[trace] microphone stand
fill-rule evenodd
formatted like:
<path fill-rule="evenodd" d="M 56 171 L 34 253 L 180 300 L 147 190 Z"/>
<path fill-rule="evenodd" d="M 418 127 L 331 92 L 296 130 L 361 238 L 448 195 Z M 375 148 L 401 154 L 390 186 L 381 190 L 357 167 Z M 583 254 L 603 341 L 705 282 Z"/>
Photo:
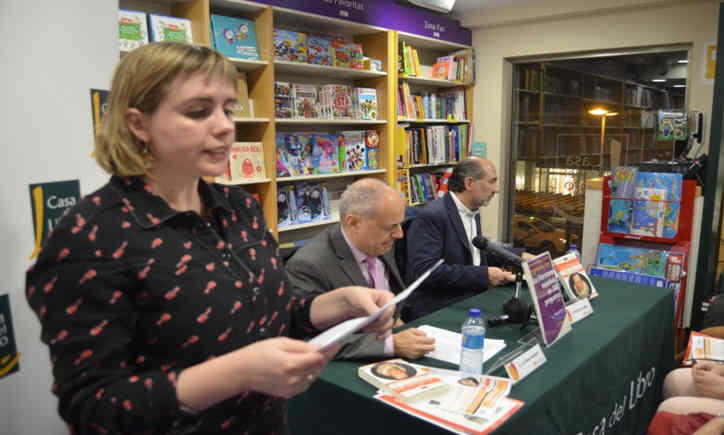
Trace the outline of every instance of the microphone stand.
<path fill-rule="evenodd" d="M 521 330 L 525 327 L 529 318 L 530 318 L 532 311 L 532 307 L 528 306 L 525 302 L 520 299 L 520 295 L 523 279 L 522 272 L 518 266 L 516 273 L 516 288 L 514 296 L 503 305 L 503 312 L 509 316 L 509 321 L 512 323 L 522 323 Z"/>

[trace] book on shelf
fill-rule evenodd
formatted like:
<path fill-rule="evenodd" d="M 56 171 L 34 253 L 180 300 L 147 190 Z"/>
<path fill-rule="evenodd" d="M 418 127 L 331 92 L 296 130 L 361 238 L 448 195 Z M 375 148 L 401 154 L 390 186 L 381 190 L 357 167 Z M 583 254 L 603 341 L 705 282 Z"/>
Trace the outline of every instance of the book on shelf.
<path fill-rule="evenodd" d="M 308 63 L 313 64 L 327 66 L 333 66 L 333 57 L 331 39 L 321 35 L 310 34 L 307 38 L 308 58 Z"/>
<path fill-rule="evenodd" d="M 135 11 L 120 9 L 119 12 L 118 31 L 119 37 L 119 47 L 122 52 L 130 51 L 134 49 L 149 43 L 147 17 L 146 13 L 139 11 Z"/>
<path fill-rule="evenodd" d="M 274 58 L 277 60 L 297 62 L 306 63 L 308 58 L 307 51 L 307 34 L 303 32 L 299 32 L 285 29 L 274 28 Z"/>
<path fill-rule="evenodd" d="M 254 117 L 252 101 L 249 98 L 246 72 L 237 72 L 237 102 L 232 109 L 232 114 L 234 117 L 245 118 L 249 118 Z"/>
<path fill-rule="evenodd" d="M 292 225 L 296 222 L 296 214 L 297 210 L 296 205 L 296 196 L 294 190 L 294 185 L 289 184 L 278 187 L 277 198 L 278 222 L 278 227 L 284 227 Z"/>
<path fill-rule="evenodd" d="M 365 142 L 365 137 L 366 131 L 342 131 L 339 135 L 339 149 L 340 171 L 345 172 L 350 172 L 364 170 L 367 166 L 367 154 Z"/>
<path fill-rule="evenodd" d="M 669 251 L 643 247 L 631 246 L 603 243 L 599 243 L 598 248 L 595 266 L 599 267 L 636 273 L 660 277 L 664 277 L 666 273 L 666 267 Z"/>
<path fill-rule="evenodd" d="M 378 120 L 378 112 L 377 91 L 373 88 L 361 88 L 359 87 L 354 89 L 355 95 L 355 99 L 359 115 L 358 114 L 358 119 L 367 120 Z"/>
<path fill-rule="evenodd" d="M 300 224 L 330 220 L 331 215 L 327 189 L 325 183 L 316 183 L 302 182 L 295 185 L 295 203 L 296 207 L 295 218 L 295 224 Z"/>
<path fill-rule="evenodd" d="M 380 138 L 379 133 L 375 130 L 367 130 L 365 133 L 366 161 L 366 166 L 368 170 L 377 170 L 379 167 L 379 150 Z"/>
<path fill-rule="evenodd" d="M 149 22 L 151 41 L 155 42 L 162 41 L 172 41 L 193 44 L 191 21 L 187 19 L 167 16 L 156 14 L 149 14 Z"/>
<path fill-rule="evenodd" d="M 318 133 L 312 134 L 314 174 L 331 174 L 339 172 L 339 149 L 338 138 L 336 134 Z"/>
<path fill-rule="evenodd" d="M 235 182 L 238 181 L 247 181 L 258 180 L 266 178 L 263 145 L 261 142 L 236 142 L 232 144 L 229 156 L 228 168 L 226 173 L 227 181 Z"/>
<path fill-rule="evenodd" d="M 318 89 L 317 85 L 309 84 L 300 84 L 296 83 L 291 85 L 293 106 L 293 113 L 295 118 L 315 119 L 319 117 L 318 112 Z"/>
<path fill-rule="evenodd" d="M 277 177 L 284 177 L 297 176 L 305 174 L 305 166 L 304 159 L 302 155 L 303 151 L 303 146 L 300 142 L 299 137 L 296 133 L 277 132 L 275 140 L 276 143 L 277 157 L 276 171 Z"/>
<path fill-rule="evenodd" d="M 669 282 L 664 277 L 632 272 L 624 270 L 613 269 L 609 268 L 592 266 L 590 269 L 590 275 L 603 278 L 629 282 L 639 284 L 647 285 L 655 287 L 665 288 L 669 288 Z"/>
<path fill-rule="evenodd" d="M 576 254 L 570 253 L 557 258 L 553 260 L 553 264 L 564 292 L 567 300 L 572 301 L 580 299 L 593 299 L 599 295 Z"/>
<path fill-rule="evenodd" d="M 439 377 L 429 373 L 431 368 L 410 363 L 398 358 L 364 365 L 358 368 L 358 376 L 385 393 L 392 394 L 406 403 L 434 397 L 448 390 L 450 386 Z"/>
<path fill-rule="evenodd" d="M 567 313 L 557 276 L 549 253 L 545 252 L 522 263 L 522 270 L 528 286 L 543 340 L 546 346 L 550 346 L 571 330 L 571 321 Z"/>
<path fill-rule="evenodd" d="M 333 60 L 333 66 L 338 67 L 361 69 L 364 68 L 364 58 L 361 44 L 340 39 L 333 39 L 331 42 L 331 49 Z"/>
<path fill-rule="evenodd" d="M 211 37 L 212 47 L 223 54 L 228 57 L 253 60 L 259 60 L 259 51 L 254 22 L 248 19 L 211 14 L 210 18 L 211 28 Z"/>
<path fill-rule="evenodd" d="M 293 117 L 293 106 L 291 92 L 291 84 L 288 82 L 284 82 L 276 81 L 274 85 L 275 111 L 275 118 L 288 119 Z"/>
<path fill-rule="evenodd" d="M 319 95 L 320 117 L 327 119 L 352 119 L 353 111 L 353 101 L 350 86 L 342 84 L 325 84 L 320 88 Z"/>

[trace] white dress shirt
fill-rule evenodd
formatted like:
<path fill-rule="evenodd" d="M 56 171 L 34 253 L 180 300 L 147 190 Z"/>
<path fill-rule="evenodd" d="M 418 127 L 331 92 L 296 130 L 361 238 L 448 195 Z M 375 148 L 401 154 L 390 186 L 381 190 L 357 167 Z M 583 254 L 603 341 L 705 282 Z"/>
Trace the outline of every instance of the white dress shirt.
<path fill-rule="evenodd" d="M 471 251 L 473 263 L 474 266 L 479 266 L 481 262 L 481 251 L 472 245 L 472 239 L 478 235 L 476 221 L 479 217 L 479 210 L 472 211 L 465 206 L 456 195 L 454 192 L 450 192 L 452 198 L 458 210 L 468 241 L 468 247 Z"/>

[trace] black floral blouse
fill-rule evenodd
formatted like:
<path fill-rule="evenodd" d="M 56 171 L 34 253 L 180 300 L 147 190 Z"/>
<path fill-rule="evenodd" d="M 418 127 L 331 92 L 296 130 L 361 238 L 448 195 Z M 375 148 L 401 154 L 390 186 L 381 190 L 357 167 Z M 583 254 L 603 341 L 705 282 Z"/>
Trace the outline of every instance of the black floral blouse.
<path fill-rule="evenodd" d="M 277 243 L 266 227 L 257 201 L 241 189 L 200 182 L 199 191 L 211 215 L 207 221 L 195 212 L 175 212 L 139 178 L 112 178 L 108 184 L 85 198 L 66 215 L 52 233 L 35 265 L 27 273 L 27 299 L 42 323 L 42 340 L 49 345 L 54 377 L 53 391 L 59 398 L 59 412 L 77 434 L 201 433 L 287 433 L 284 400 L 249 391 L 223 402 L 193 417 L 179 410 L 174 381 L 183 369 L 266 338 L 282 336 L 304 337 L 316 332 L 309 321 L 309 300 L 293 295 L 279 256 Z"/>

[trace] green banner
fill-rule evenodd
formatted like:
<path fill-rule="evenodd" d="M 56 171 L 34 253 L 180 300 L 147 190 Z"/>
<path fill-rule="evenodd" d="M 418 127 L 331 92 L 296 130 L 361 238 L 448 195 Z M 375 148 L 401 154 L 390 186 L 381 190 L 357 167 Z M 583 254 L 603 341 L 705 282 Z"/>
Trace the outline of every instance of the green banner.
<path fill-rule="evenodd" d="M 0 379 L 19 370 L 19 356 L 15 342 L 9 302 L 9 295 L 0 295 Z"/>
<path fill-rule="evenodd" d="M 35 245 L 34 250 L 30 257 L 32 259 L 38 255 L 49 233 L 61 219 L 67 209 L 75 205 L 80 200 L 80 187 L 79 180 L 64 181 L 35 184 L 30 184 L 29 188 L 35 238 Z"/>

